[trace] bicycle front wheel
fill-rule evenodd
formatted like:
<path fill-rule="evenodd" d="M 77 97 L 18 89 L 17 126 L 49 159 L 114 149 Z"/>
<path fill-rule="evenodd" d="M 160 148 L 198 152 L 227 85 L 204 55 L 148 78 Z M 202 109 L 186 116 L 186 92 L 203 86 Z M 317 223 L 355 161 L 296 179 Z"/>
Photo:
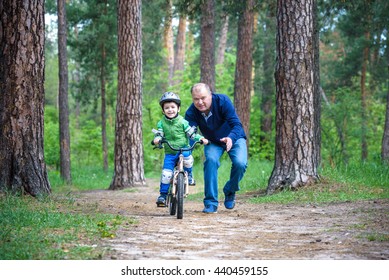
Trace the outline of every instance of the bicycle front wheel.
<path fill-rule="evenodd" d="M 170 215 L 174 215 L 176 214 L 176 210 L 177 202 L 176 197 L 171 193 L 169 193 L 168 198 L 169 211 Z"/>
<path fill-rule="evenodd" d="M 184 191 L 184 182 L 185 182 L 183 173 L 179 173 L 177 179 L 177 193 L 176 197 L 177 201 L 177 219 L 182 219 L 183 217 L 183 209 Z"/>

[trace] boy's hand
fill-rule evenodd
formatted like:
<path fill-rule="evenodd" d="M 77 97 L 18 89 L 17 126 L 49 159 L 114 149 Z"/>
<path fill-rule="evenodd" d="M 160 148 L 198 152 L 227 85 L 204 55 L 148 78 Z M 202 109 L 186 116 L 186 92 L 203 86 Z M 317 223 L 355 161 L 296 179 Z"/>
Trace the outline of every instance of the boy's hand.
<path fill-rule="evenodd" d="M 209 140 L 205 138 L 201 138 L 200 140 L 200 142 L 201 140 L 203 145 L 207 145 L 209 142 Z"/>
<path fill-rule="evenodd" d="M 159 144 L 161 140 L 161 138 L 157 137 L 156 139 L 155 137 L 153 141 L 154 145 L 159 145 Z"/>

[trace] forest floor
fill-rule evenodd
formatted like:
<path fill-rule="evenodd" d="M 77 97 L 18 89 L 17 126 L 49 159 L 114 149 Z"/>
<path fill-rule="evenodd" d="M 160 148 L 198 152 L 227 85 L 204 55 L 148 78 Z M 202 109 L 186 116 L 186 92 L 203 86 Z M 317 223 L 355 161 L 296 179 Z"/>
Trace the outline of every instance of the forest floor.
<path fill-rule="evenodd" d="M 202 200 L 184 200 L 184 218 L 180 220 L 168 214 L 168 208 L 157 208 L 155 202 L 158 195 L 158 182 L 148 181 L 147 186 L 138 188 L 133 191 L 120 191 L 98 190 L 77 193 L 77 203 L 96 206 L 98 212 L 123 215 L 136 219 L 136 223 L 119 227 L 114 239 L 104 239 L 104 244 L 108 249 L 104 259 L 131 260 L 147 259 L 154 260 L 199 260 L 203 259 L 224 260 L 234 259 L 245 260 L 255 259 L 284 260 L 324 259 L 329 260 L 368 260 L 389 259 L 389 200 L 382 200 L 332 203 L 316 205 L 310 204 L 303 205 L 287 204 L 254 204 L 249 202 L 250 197 L 257 194 L 237 194 L 237 202 L 234 210 L 226 210 L 221 200 L 217 214 L 202 214 L 203 205 Z M 196 186 L 191 192 L 202 192 L 202 186 Z"/>

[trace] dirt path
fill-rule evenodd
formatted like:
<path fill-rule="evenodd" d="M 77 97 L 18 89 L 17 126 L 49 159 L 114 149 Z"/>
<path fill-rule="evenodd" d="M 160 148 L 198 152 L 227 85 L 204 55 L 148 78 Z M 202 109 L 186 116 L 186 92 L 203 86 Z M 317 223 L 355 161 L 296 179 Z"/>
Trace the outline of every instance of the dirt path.
<path fill-rule="evenodd" d="M 389 259 L 389 200 L 333 203 L 322 206 L 306 205 L 290 205 L 252 204 L 248 202 L 249 196 L 238 195 L 236 208 L 228 211 L 221 203 L 217 214 L 202 214 L 202 201 L 185 200 L 184 218 L 179 220 L 174 216 L 169 215 L 167 208 L 156 208 L 155 201 L 158 192 L 155 183 L 150 186 L 139 188 L 133 192 L 100 190 L 80 193 L 78 200 L 82 203 L 94 203 L 100 212 L 127 215 L 137 219 L 138 223 L 119 230 L 116 238 L 107 241 L 107 245 L 113 249 L 106 258 L 127 260 L 136 259 L 178 259 L 185 260 L 208 259 L 355 259 Z M 200 191 L 199 187 L 192 191 Z"/>

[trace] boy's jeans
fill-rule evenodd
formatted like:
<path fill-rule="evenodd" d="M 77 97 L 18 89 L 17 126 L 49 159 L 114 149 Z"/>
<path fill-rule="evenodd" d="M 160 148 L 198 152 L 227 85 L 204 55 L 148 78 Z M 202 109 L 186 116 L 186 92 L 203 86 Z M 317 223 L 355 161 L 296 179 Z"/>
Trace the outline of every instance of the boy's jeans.
<path fill-rule="evenodd" d="M 177 162 L 179 157 L 179 153 L 175 154 L 165 154 L 164 162 L 163 166 L 163 170 L 169 170 L 173 173 L 174 168 Z M 160 185 L 160 193 L 163 194 L 167 194 L 170 186 L 170 184 L 162 183 L 162 179 Z M 191 151 L 185 151 L 182 153 L 184 157 L 185 159 L 191 155 Z M 184 170 L 189 174 L 193 173 L 192 172 L 192 167 L 185 167 L 184 165 Z"/>
<path fill-rule="evenodd" d="M 220 165 L 220 158 L 225 151 L 224 147 L 211 143 L 204 146 L 205 159 L 204 166 L 204 205 L 206 206 L 211 205 L 218 206 L 218 169 Z M 233 145 L 228 154 L 232 162 L 232 164 L 229 181 L 227 181 L 223 189 L 224 195 L 231 195 L 240 189 L 239 187 L 239 183 L 243 176 L 247 168 L 248 161 L 247 158 L 247 152 L 246 139 L 240 137 Z"/>

